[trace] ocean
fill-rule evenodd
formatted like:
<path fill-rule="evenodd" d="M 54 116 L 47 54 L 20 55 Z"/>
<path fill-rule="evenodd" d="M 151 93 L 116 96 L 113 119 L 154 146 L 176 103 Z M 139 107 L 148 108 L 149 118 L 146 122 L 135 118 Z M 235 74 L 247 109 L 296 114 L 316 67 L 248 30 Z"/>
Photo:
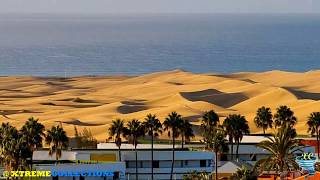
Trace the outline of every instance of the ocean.
<path fill-rule="evenodd" d="M 45 15 L 41 14 L 27 15 L 14 15 L 2 14 L 0 18 L 0 75 L 63 76 L 98 75 L 107 75 L 122 74 L 135 75 L 152 72 L 176 69 L 182 69 L 197 73 L 230 73 L 244 71 L 253 71 L 257 72 L 270 70 L 305 71 L 320 69 L 320 15 L 262 14 L 129 14 L 117 15 L 113 14 L 99 15 Z"/>

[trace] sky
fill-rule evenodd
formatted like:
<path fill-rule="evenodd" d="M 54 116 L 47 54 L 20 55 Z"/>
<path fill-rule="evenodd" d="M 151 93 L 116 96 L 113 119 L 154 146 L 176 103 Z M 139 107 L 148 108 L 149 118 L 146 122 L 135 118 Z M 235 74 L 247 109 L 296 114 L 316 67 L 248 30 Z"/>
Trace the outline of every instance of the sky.
<path fill-rule="evenodd" d="M 320 0 L 0 0 L 0 13 L 78 13 L 91 14 L 112 13 L 320 13 Z"/>

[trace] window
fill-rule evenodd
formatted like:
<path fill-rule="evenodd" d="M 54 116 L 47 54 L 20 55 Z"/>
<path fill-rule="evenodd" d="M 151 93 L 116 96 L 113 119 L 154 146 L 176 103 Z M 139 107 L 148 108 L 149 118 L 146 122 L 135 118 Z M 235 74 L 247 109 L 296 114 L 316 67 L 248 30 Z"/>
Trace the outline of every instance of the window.
<path fill-rule="evenodd" d="M 153 161 L 152 165 L 154 169 L 155 168 L 159 168 L 159 161 Z"/>
<path fill-rule="evenodd" d="M 141 161 L 142 165 L 141 168 L 151 168 L 151 163 L 152 165 L 151 161 Z"/>
<path fill-rule="evenodd" d="M 200 160 L 200 167 L 206 167 L 206 160 Z"/>
<path fill-rule="evenodd" d="M 188 160 L 185 160 L 184 163 L 185 166 L 188 166 L 189 163 Z"/>
<path fill-rule="evenodd" d="M 172 162 L 170 161 L 165 160 L 163 161 L 159 161 L 159 166 L 162 168 L 171 168 Z"/>
<path fill-rule="evenodd" d="M 222 154 L 220 160 L 223 161 L 228 161 L 228 156 L 226 154 Z"/>
<path fill-rule="evenodd" d="M 126 165 L 127 163 L 127 168 L 135 168 L 136 166 L 136 165 L 135 161 L 127 161 Z M 138 165 L 139 167 L 139 163 L 138 161 Z"/>
<path fill-rule="evenodd" d="M 174 168 L 181 168 L 183 164 L 184 163 L 180 160 L 176 160 L 178 161 L 174 161 Z M 171 166 L 170 165 L 170 167 L 171 167 Z"/>
<path fill-rule="evenodd" d="M 118 180 L 120 176 L 118 175 L 121 173 L 118 172 L 114 172 L 114 177 L 113 178 L 114 180 Z"/>

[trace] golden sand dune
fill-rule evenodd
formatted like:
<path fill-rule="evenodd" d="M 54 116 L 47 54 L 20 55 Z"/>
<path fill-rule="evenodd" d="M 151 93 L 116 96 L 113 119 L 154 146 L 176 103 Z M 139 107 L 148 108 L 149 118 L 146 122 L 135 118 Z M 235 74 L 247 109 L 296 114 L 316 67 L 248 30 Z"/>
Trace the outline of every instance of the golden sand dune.
<path fill-rule="evenodd" d="M 195 74 L 178 70 L 135 76 L 90 76 L 67 78 L 10 77 L 0 77 L 0 122 L 10 122 L 19 128 L 30 115 L 38 118 L 47 128 L 61 122 L 71 137 L 74 133 L 74 126 L 80 128 L 89 127 L 98 140 L 105 140 L 107 136 L 107 129 L 113 119 L 120 118 L 127 120 L 134 118 L 143 119 L 147 113 L 155 113 L 162 121 L 170 111 L 176 111 L 188 119 L 195 125 L 199 125 L 201 116 L 204 112 L 212 109 L 219 113 L 222 119 L 230 113 L 240 113 L 246 116 L 252 132 L 262 132 L 254 126 L 253 119 L 258 108 L 264 105 L 272 108 L 273 112 L 280 105 L 287 105 L 293 109 L 298 119 L 297 129 L 300 134 L 306 134 L 305 122 L 309 114 L 314 111 L 320 111 L 320 71 L 313 71 L 302 73 L 275 71 L 256 73 L 249 72 L 224 75 L 218 74 Z"/>

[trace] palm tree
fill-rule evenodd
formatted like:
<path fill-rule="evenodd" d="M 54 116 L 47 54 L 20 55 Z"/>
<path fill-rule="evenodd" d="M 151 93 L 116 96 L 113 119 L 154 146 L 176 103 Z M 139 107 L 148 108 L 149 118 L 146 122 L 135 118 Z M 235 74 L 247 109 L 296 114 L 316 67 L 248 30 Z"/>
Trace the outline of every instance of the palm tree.
<path fill-rule="evenodd" d="M 255 124 L 258 128 L 262 128 L 263 129 L 263 133 L 265 136 L 265 132 L 268 128 L 272 128 L 272 124 L 273 122 L 272 117 L 273 119 L 272 113 L 270 108 L 262 106 L 262 107 L 258 109 L 256 115 L 254 119 Z"/>
<path fill-rule="evenodd" d="M 115 119 L 117 120 L 113 120 L 111 126 L 109 128 L 109 134 L 110 138 L 114 137 L 115 139 L 115 143 L 118 148 L 118 154 L 120 162 L 121 160 L 121 148 L 122 140 L 121 136 L 125 134 L 125 132 L 124 121 L 120 119 Z"/>
<path fill-rule="evenodd" d="M 32 170 L 32 156 L 34 151 L 42 146 L 43 137 L 46 135 L 44 133 L 45 129 L 44 125 L 43 125 L 37 121 L 39 120 L 32 117 L 28 119 L 28 120 L 22 127 L 20 131 L 20 132 L 22 135 L 22 137 L 26 143 L 29 150 L 30 150 L 29 154 L 30 162 L 30 170 Z"/>
<path fill-rule="evenodd" d="M 193 128 L 192 130 L 192 125 L 188 120 L 184 119 L 183 119 L 181 123 L 180 129 L 179 129 L 181 136 L 181 141 L 182 139 L 181 144 L 182 148 L 184 148 L 184 145 L 185 143 L 190 141 L 190 138 L 194 137 Z"/>
<path fill-rule="evenodd" d="M 233 142 L 237 143 L 236 144 L 236 158 L 238 158 L 238 153 L 240 142 L 241 142 L 244 135 L 250 133 L 249 129 L 248 122 L 245 118 L 246 117 L 239 115 L 241 114 L 233 114 L 231 115 L 230 115 L 224 120 L 223 125 L 229 137 L 229 141 L 231 144 L 231 159 L 233 159 Z"/>
<path fill-rule="evenodd" d="M 204 114 L 200 128 L 201 128 L 202 135 L 204 144 L 206 145 L 206 149 L 212 150 L 215 154 L 215 178 L 217 179 L 218 172 L 217 168 L 218 156 L 219 153 L 227 152 L 229 148 L 228 147 L 228 142 L 226 139 L 226 132 L 222 129 L 217 126 L 221 123 L 219 123 L 219 116 L 213 111 L 209 111 Z"/>
<path fill-rule="evenodd" d="M 257 178 L 253 176 L 253 174 L 252 170 L 251 170 L 244 166 L 243 166 L 239 168 L 238 168 L 234 174 L 232 176 L 233 179 L 236 180 L 250 180 L 257 179 Z"/>
<path fill-rule="evenodd" d="M 183 176 L 183 180 L 210 180 L 210 174 L 209 174 L 205 172 L 201 172 L 194 170 L 192 171 L 188 174 Z"/>
<path fill-rule="evenodd" d="M 284 124 L 286 125 L 281 126 L 276 133 L 272 135 L 272 138 L 268 136 L 268 139 L 261 142 L 256 146 L 267 151 L 271 154 L 269 157 L 259 160 L 255 165 L 255 170 L 266 171 L 271 171 L 269 170 L 276 171 L 278 175 L 279 173 L 294 169 L 295 170 L 299 169 L 299 166 L 295 160 L 294 152 L 301 151 L 302 146 L 298 140 L 291 136 L 291 128 L 289 124 Z"/>
<path fill-rule="evenodd" d="M 218 114 L 215 113 L 215 111 L 211 110 L 207 112 L 206 111 L 202 118 L 202 124 L 205 126 L 217 126 L 219 123 L 219 118 Z"/>
<path fill-rule="evenodd" d="M 297 119 L 294 115 L 294 113 L 291 109 L 286 106 L 281 106 L 277 108 L 277 111 L 275 115 L 274 114 L 274 119 L 275 127 L 279 127 L 285 124 L 287 124 L 291 126 L 292 127 L 296 124 L 297 120 Z"/>
<path fill-rule="evenodd" d="M 179 130 L 181 126 L 183 120 L 181 115 L 175 112 L 171 112 L 168 116 L 163 123 L 164 129 L 166 131 L 168 131 L 168 136 L 171 137 L 172 137 L 172 146 L 173 144 L 172 153 L 172 160 L 171 169 L 170 180 L 172 180 L 173 171 L 175 156 L 175 139 L 179 137 Z"/>
<path fill-rule="evenodd" d="M 2 123 L 1 127 L 0 128 L 0 154 L 1 160 L 7 170 L 12 171 L 25 169 L 27 155 L 29 155 L 29 150 L 26 143 L 17 129 L 9 124 L 10 123 Z"/>
<path fill-rule="evenodd" d="M 211 127 L 207 127 L 205 131 L 203 131 L 204 143 L 205 141 L 206 145 L 207 148 L 215 153 L 215 179 L 217 180 L 218 178 L 218 155 L 224 152 L 227 152 L 228 150 L 228 142 L 226 139 L 226 133 L 223 129 L 212 126 Z"/>
<path fill-rule="evenodd" d="M 223 126 L 228 136 L 228 140 L 231 145 L 231 159 L 232 161 L 233 157 L 234 152 L 233 154 L 234 147 L 233 149 L 234 141 L 234 132 L 236 128 L 235 129 L 235 124 L 232 118 L 230 117 L 232 116 L 228 116 L 223 122 L 223 123 L 222 127 Z"/>
<path fill-rule="evenodd" d="M 308 132 L 312 133 L 310 134 L 312 135 L 316 134 L 317 144 L 317 149 L 318 159 L 319 157 L 319 139 L 320 123 L 320 112 L 313 112 L 313 114 L 312 112 L 308 118 L 307 124 L 308 126 Z"/>
<path fill-rule="evenodd" d="M 134 119 L 127 123 L 127 126 L 125 132 L 127 134 L 125 134 L 128 139 L 129 143 L 131 143 L 134 147 L 135 151 L 135 155 L 136 161 L 135 160 L 136 166 L 136 180 L 138 180 L 138 160 L 137 151 L 138 139 L 143 136 L 145 131 L 143 126 L 142 125 L 138 120 Z"/>
<path fill-rule="evenodd" d="M 154 138 L 159 136 L 159 134 L 162 134 L 162 125 L 158 118 L 157 119 L 156 115 L 148 114 L 143 123 L 144 129 L 145 127 L 146 135 L 147 133 L 150 137 L 151 135 L 151 164 L 152 180 L 154 179 L 153 164 L 153 159 L 154 159 L 153 155 L 154 149 L 153 150 L 154 142 Z"/>
<path fill-rule="evenodd" d="M 250 134 L 250 132 L 248 122 L 245 118 L 245 117 L 238 114 L 239 115 L 231 115 L 228 117 L 232 119 L 230 120 L 234 122 L 234 126 L 235 130 L 234 131 L 234 140 L 236 144 L 236 157 L 238 160 L 239 152 L 238 153 L 239 149 L 240 142 L 241 142 L 244 135 Z"/>
<path fill-rule="evenodd" d="M 234 132 L 235 126 L 234 128 L 234 123 L 231 121 L 233 120 L 227 117 L 223 122 L 223 126 L 226 131 L 226 132 L 228 136 L 228 140 L 231 145 L 231 161 L 233 158 L 233 151 L 234 147 L 233 149 Z"/>
<path fill-rule="evenodd" d="M 61 158 L 62 154 L 62 149 L 64 149 L 68 147 L 68 138 L 63 128 L 58 125 L 52 127 L 51 130 L 47 130 L 46 136 L 45 139 L 46 144 L 49 145 L 49 154 L 51 157 L 54 153 L 55 154 L 56 162 Z"/>
<path fill-rule="evenodd" d="M 2 123 L 0 129 L 0 135 L 1 133 L 0 140 L 0 149 L 1 161 L 2 165 L 4 165 L 7 170 L 11 170 L 11 166 L 10 168 L 11 163 L 9 162 L 13 159 L 7 154 L 11 154 L 12 150 L 9 150 L 10 142 L 12 139 L 16 139 L 18 135 L 17 135 L 18 133 L 16 129 L 8 123 Z"/>
<path fill-rule="evenodd" d="M 217 128 L 218 124 L 220 124 L 219 120 L 219 116 L 212 110 L 208 112 L 207 112 L 203 115 L 200 127 L 201 132 L 203 139 L 204 144 L 208 145 L 211 143 L 208 143 L 213 135 L 214 134 L 210 134 L 210 133 L 215 131 L 211 130 Z M 210 148 L 208 147 L 207 147 L 205 148 Z"/>

